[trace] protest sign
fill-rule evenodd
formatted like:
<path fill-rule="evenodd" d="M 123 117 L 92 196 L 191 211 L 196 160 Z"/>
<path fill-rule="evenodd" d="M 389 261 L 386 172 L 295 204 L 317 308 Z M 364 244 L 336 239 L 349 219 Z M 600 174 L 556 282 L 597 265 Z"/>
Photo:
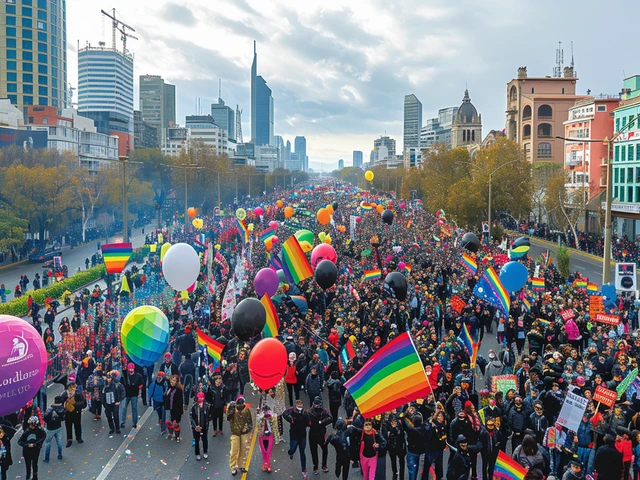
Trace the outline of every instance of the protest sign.
<path fill-rule="evenodd" d="M 560 312 L 559 313 L 565 322 L 575 317 L 575 315 L 572 309 L 568 309 Z"/>
<path fill-rule="evenodd" d="M 610 315 L 602 313 L 598 313 L 597 315 L 596 313 L 594 320 L 598 322 L 607 324 L 612 325 L 618 325 L 620 321 L 620 317 L 616 315 Z"/>
<path fill-rule="evenodd" d="M 492 377 L 492 390 L 494 393 L 501 392 L 506 395 L 508 390 L 513 389 L 517 391 L 517 379 L 516 375 L 501 375 Z"/>
<path fill-rule="evenodd" d="M 588 402 L 586 398 L 578 396 L 571 392 L 568 392 L 557 420 L 559 425 L 573 431 L 577 431 Z"/>
<path fill-rule="evenodd" d="M 618 396 L 616 391 L 610 390 L 605 388 L 601 386 L 597 386 L 594 392 L 593 397 L 594 402 L 598 402 L 604 404 L 609 407 L 613 406 Z"/>
<path fill-rule="evenodd" d="M 589 297 L 589 310 L 591 318 L 600 313 L 604 313 L 603 297 L 600 295 L 593 295 Z"/>
<path fill-rule="evenodd" d="M 451 299 L 450 303 L 452 308 L 458 313 L 461 313 L 464 308 L 467 304 L 467 303 L 458 296 L 454 295 Z"/>
<path fill-rule="evenodd" d="M 624 394 L 630 385 L 633 380 L 634 380 L 638 373 L 638 369 L 637 367 L 629 373 L 616 388 L 617 395 L 620 397 Z"/>

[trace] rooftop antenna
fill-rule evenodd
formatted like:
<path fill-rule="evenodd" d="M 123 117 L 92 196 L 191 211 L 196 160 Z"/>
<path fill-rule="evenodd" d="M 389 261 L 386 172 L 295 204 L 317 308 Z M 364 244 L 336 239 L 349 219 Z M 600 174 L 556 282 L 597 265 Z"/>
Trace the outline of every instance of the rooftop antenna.
<path fill-rule="evenodd" d="M 219 91 L 218 98 L 220 101 L 221 97 L 221 79 L 219 79 Z"/>
<path fill-rule="evenodd" d="M 571 41 L 571 62 L 570 66 L 572 70 L 574 78 L 575 77 L 578 77 L 576 69 L 575 71 L 574 60 L 573 45 L 573 41 Z"/>
<path fill-rule="evenodd" d="M 563 60 L 563 55 L 562 42 L 558 42 L 558 48 L 556 51 L 556 65 L 554 68 L 553 77 L 557 78 L 561 78 L 562 76 Z"/>

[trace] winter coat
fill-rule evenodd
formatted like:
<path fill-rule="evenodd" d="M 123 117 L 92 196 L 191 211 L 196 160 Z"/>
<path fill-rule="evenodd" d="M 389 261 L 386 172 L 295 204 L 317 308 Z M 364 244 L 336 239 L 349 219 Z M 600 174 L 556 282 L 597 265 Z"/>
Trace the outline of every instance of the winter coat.
<path fill-rule="evenodd" d="M 65 390 L 61 395 L 62 403 L 65 407 L 67 411 L 67 416 L 72 415 L 80 415 L 82 411 L 87 405 L 85 398 L 81 393 L 77 393 L 70 399 L 68 395 L 68 391 Z"/>
<path fill-rule="evenodd" d="M 628 440 L 620 439 L 620 438 L 616 440 L 615 445 L 616 449 L 622 454 L 623 458 L 623 462 L 631 462 L 633 454 L 632 445 L 632 441 Z"/>
<path fill-rule="evenodd" d="M 44 418 L 46 425 L 47 430 L 51 431 L 56 430 L 61 427 L 64 421 L 66 414 L 66 410 L 62 404 L 58 405 L 54 404 L 49 407 L 45 413 Z"/>
<path fill-rule="evenodd" d="M 125 394 L 127 398 L 135 398 L 140 394 L 141 388 L 143 384 L 143 380 L 141 375 L 137 373 L 130 374 L 127 372 L 121 376 L 120 382 L 124 385 L 125 390 Z"/>
<path fill-rule="evenodd" d="M 148 400 L 151 405 L 152 402 L 155 404 L 164 404 L 164 396 L 167 389 L 165 380 L 158 382 L 158 377 L 155 379 L 148 388 Z"/>
<path fill-rule="evenodd" d="M 544 458 L 542 454 L 539 450 L 532 456 L 527 455 L 522 451 L 522 447 L 518 445 L 512 456 L 520 465 L 526 468 L 529 467 L 525 477 L 526 480 L 531 479 L 540 479 L 543 477 L 543 473 L 545 466 Z"/>
<path fill-rule="evenodd" d="M 481 450 L 483 454 L 487 454 L 491 457 L 497 457 L 499 450 L 505 446 L 504 435 L 498 430 L 494 430 L 491 435 L 486 429 L 482 429 L 480 436 L 480 442 L 482 446 Z"/>
<path fill-rule="evenodd" d="M 415 427 L 407 417 L 403 417 L 403 428 L 407 435 L 407 451 L 414 454 L 421 454 L 425 452 L 427 441 L 427 433 L 425 424 Z"/>
<path fill-rule="evenodd" d="M 579 328 L 573 319 L 571 319 L 566 322 L 565 327 L 567 335 L 568 340 L 570 341 L 574 341 L 578 340 L 581 334 L 580 335 L 580 330 Z"/>
<path fill-rule="evenodd" d="M 623 469 L 623 455 L 612 445 L 605 444 L 597 449 L 594 464 L 594 470 L 598 475 L 598 480 L 618 480 L 621 478 Z"/>
<path fill-rule="evenodd" d="M 302 438 L 306 438 L 306 433 L 307 429 L 310 425 L 310 420 L 308 412 L 304 410 L 299 410 L 295 407 L 291 407 L 282 414 L 282 416 L 290 425 L 290 438 L 296 440 L 301 440 Z"/>
<path fill-rule="evenodd" d="M 46 432 L 38 425 L 35 429 L 27 428 L 22 434 L 19 440 L 18 439 L 18 444 L 23 447 L 23 452 L 37 451 L 41 448 L 46 438 Z M 33 448 L 29 447 L 30 443 L 36 446 Z"/>
<path fill-rule="evenodd" d="M 426 451 L 431 452 L 442 452 L 446 447 L 446 425 L 435 422 L 432 426 L 431 422 L 427 422 L 426 427 L 427 432 L 426 445 Z"/>
<path fill-rule="evenodd" d="M 245 384 L 250 382 L 250 375 L 248 365 L 248 359 L 246 355 L 244 360 L 238 360 L 238 372 L 240 380 Z"/>
<path fill-rule="evenodd" d="M 326 384 L 330 403 L 341 403 L 342 397 L 342 393 L 341 391 L 343 383 L 340 379 L 329 379 Z"/>
<path fill-rule="evenodd" d="M 190 420 L 191 428 L 195 430 L 196 426 L 200 426 L 205 433 L 212 417 L 211 412 L 211 408 L 208 403 L 204 402 L 201 408 L 200 403 L 196 403 L 191 407 L 190 416 Z"/>
<path fill-rule="evenodd" d="M 0 467 L 7 468 L 13 464 L 11 453 L 11 442 L 6 434 L 5 434 L 3 438 L 1 439 L 0 444 Z"/>
<path fill-rule="evenodd" d="M 165 373 L 165 378 L 167 382 L 169 378 L 173 375 L 178 375 L 179 371 L 178 367 L 175 363 L 171 362 L 168 365 L 165 361 L 159 368 L 159 371 L 161 371 Z"/>
<path fill-rule="evenodd" d="M 207 401 L 213 409 L 219 409 L 224 408 L 225 404 L 226 390 L 224 383 L 222 383 L 219 387 L 212 385 L 208 388 L 207 393 Z"/>
<path fill-rule="evenodd" d="M 339 419 L 336 423 L 336 432 L 332 434 L 327 437 L 327 442 L 334 446 L 336 451 L 336 455 L 343 458 L 346 456 L 348 462 L 348 453 L 350 449 L 350 445 L 351 439 L 349 429 L 348 430 L 345 423 L 343 419 Z"/>
<path fill-rule="evenodd" d="M 285 380 L 287 384 L 296 384 L 297 382 L 297 375 L 296 377 L 297 370 L 295 362 L 294 365 L 287 365 L 285 376 Z"/>
<path fill-rule="evenodd" d="M 522 433 L 526 427 L 527 423 L 527 419 L 525 415 L 523 410 L 517 410 L 515 407 L 510 410 L 509 414 L 508 419 L 509 426 L 513 432 Z"/>
<path fill-rule="evenodd" d="M 306 411 L 309 417 L 310 427 L 309 432 L 311 436 L 311 434 L 318 435 L 322 434 L 323 436 L 326 432 L 326 426 L 333 423 L 333 418 L 327 409 L 323 408 L 317 409 L 313 407 Z"/>
<path fill-rule="evenodd" d="M 322 391 L 322 382 L 321 378 L 319 374 L 314 375 L 309 373 L 305 381 L 305 390 L 312 398 L 317 395 L 320 395 Z"/>
<path fill-rule="evenodd" d="M 165 410 L 171 413 L 171 418 L 180 418 L 183 412 L 184 400 L 183 390 L 177 386 L 175 387 L 169 387 L 165 393 L 164 398 L 164 402 Z"/>
<path fill-rule="evenodd" d="M 529 417 L 529 424 L 531 428 L 535 433 L 535 436 L 539 444 L 541 442 L 548 427 L 548 421 L 544 415 L 538 416 L 534 411 Z"/>
<path fill-rule="evenodd" d="M 578 447 L 585 448 L 591 448 L 593 441 L 593 433 L 591 429 L 590 421 L 585 422 L 581 421 L 577 432 L 578 442 Z"/>
<path fill-rule="evenodd" d="M 387 444 L 387 450 L 390 452 L 400 456 L 404 456 L 406 452 L 406 446 L 405 435 L 401 423 L 398 423 L 394 429 L 390 424 L 387 424 L 384 434 Z"/>
<path fill-rule="evenodd" d="M 102 389 L 100 397 L 103 404 L 106 405 L 115 405 L 115 404 L 123 401 L 126 395 L 125 387 L 120 383 L 113 380 L 111 382 L 107 382 Z"/>
<path fill-rule="evenodd" d="M 497 359 L 489 362 L 485 369 L 485 376 L 486 386 L 487 390 L 492 391 L 492 380 L 494 376 L 502 375 L 504 371 L 504 367 L 501 361 Z"/>
<path fill-rule="evenodd" d="M 253 422 L 250 410 L 246 407 L 241 411 L 237 410 L 234 402 L 231 402 L 227 408 L 227 419 L 230 423 L 231 434 L 239 436 L 250 432 L 253 428 Z"/>
<path fill-rule="evenodd" d="M 459 448 L 453 457 L 448 467 L 446 475 L 447 480 L 467 480 L 471 469 L 471 462 L 468 450 L 464 451 Z"/>

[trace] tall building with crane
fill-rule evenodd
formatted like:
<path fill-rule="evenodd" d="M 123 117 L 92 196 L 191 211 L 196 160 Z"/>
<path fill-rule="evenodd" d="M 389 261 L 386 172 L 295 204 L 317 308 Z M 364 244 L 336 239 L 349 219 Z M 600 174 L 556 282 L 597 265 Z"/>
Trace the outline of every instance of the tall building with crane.
<path fill-rule="evenodd" d="M 112 22 L 112 45 L 108 48 L 104 42 L 99 42 L 97 47 L 87 42 L 86 46 L 78 50 L 78 111 L 81 115 L 92 119 L 99 133 L 118 136 L 118 155 L 127 155 L 134 146 L 133 140 L 134 130 L 134 57 L 127 47 L 127 38 L 138 39 L 132 34 L 136 30 L 117 17 L 117 13 L 115 9 L 108 12 L 103 10 L 102 14 Z M 117 36 L 119 31 L 123 49 L 118 49 Z"/>

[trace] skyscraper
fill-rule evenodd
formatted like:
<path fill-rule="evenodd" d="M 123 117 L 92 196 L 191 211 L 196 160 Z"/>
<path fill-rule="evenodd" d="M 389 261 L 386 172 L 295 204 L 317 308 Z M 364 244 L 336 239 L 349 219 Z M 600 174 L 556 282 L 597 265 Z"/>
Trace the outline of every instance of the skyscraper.
<path fill-rule="evenodd" d="M 286 161 L 286 155 L 285 144 L 283 139 L 281 135 L 276 135 L 274 138 L 275 145 L 278 149 L 278 163 L 277 168 L 284 168 Z"/>
<path fill-rule="evenodd" d="M 78 51 L 78 110 L 81 115 L 93 119 L 99 133 L 119 136 L 119 155 L 127 155 L 129 150 L 133 150 L 133 110 L 134 100 L 133 77 L 133 56 L 129 53 L 124 53 L 115 49 L 102 46 L 96 47 L 88 46 Z"/>
<path fill-rule="evenodd" d="M 363 164 L 363 152 L 361 151 L 353 151 L 353 167 L 360 168 L 362 168 Z"/>
<path fill-rule="evenodd" d="M 295 136 L 294 143 L 295 153 L 300 156 L 300 171 L 308 171 L 308 162 L 307 151 L 306 138 L 303 136 Z"/>
<path fill-rule="evenodd" d="M 36 2 L 26 1 L 16 2 L 7 0 L 0 11 L 0 57 L 2 57 L 3 75 L 0 85 L 0 98 L 7 98 L 22 111 L 26 105 L 51 106 L 61 109 L 67 108 L 66 2 L 58 0 L 40 0 Z"/>
<path fill-rule="evenodd" d="M 140 75 L 140 82 L 139 90 L 140 109 L 143 121 L 157 129 L 158 146 L 161 144 L 164 137 L 163 133 L 171 124 L 175 123 L 175 86 L 165 83 L 163 79 L 157 75 Z"/>
<path fill-rule="evenodd" d="M 339 160 L 338 161 L 338 170 L 340 170 L 344 169 L 344 161 L 345 160 L 341 159 Z"/>
<path fill-rule="evenodd" d="M 235 130 L 235 110 L 225 104 L 222 98 L 218 98 L 218 102 L 214 104 L 211 104 L 211 115 L 214 119 L 215 123 L 223 130 L 227 132 L 228 139 L 235 141 L 236 137 Z"/>
<path fill-rule="evenodd" d="M 256 43 L 254 40 L 254 56 L 251 71 L 251 137 L 255 145 L 274 145 L 274 102 L 271 90 L 262 76 L 257 75 L 257 58 Z"/>
<path fill-rule="evenodd" d="M 422 104 L 414 94 L 404 96 L 404 136 L 403 141 L 405 150 L 408 148 L 420 148 L 420 137 L 422 125 Z"/>

